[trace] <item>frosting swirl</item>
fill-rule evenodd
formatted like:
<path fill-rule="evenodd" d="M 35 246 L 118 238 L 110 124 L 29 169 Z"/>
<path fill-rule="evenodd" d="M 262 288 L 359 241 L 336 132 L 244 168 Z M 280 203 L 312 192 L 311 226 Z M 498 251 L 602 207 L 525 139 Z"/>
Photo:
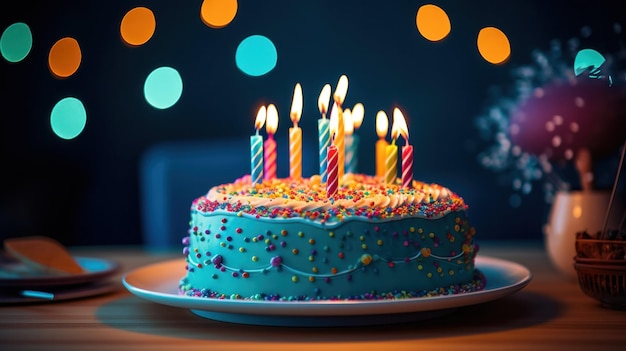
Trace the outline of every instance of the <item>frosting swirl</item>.
<path fill-rule="evenodd" d="M 327 197 L 325 185 L 318 174 L 308 178 L 295 179 L 287 178 L 266 180 L 261 183 L 253 185 L 249 175 L 239 178 L 235 182 L 212 187 L 205 197 L 198 199 L 194 204 L 199 210 L 207 212 L 219 209 L 230 209 L 263 216 L 280 211 L 287 211 L 290 218 L 309 213 L 326 214 L 348 213 L 350 215 L 384 218 L 390 215 L 437 217 L 466 207 L 464 200 L 444 186 L 436 184 L 429 184 L 414 180 L 411 188 L 403 188 L 399 182 L 387 185 L 382 177 L 376 177 L 360 174 L 345 174 L 336 194 L 332 198 Z"/>

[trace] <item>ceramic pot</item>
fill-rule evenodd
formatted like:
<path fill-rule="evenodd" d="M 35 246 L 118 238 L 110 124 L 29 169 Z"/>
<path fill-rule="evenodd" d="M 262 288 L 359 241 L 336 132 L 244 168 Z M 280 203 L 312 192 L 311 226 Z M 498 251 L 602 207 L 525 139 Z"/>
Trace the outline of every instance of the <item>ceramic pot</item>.
<path fill-rule="evenodd" d="M 577 232 L 585 231 L 594 234 L 603 230 L 607 210 L 610 200 L 610 191 L 590 191 L 561 191 L 557 193 L 549 214 L 548 221 L 544 227 L 544 236 L 546 249 L 551 262 L 558 270 L 571 279 L 577 279 L 577 274 L 574 267 L 574 259 L 576 255 L 575 242 Z M 622 202 L 615 198 L 610 214 L 607 229 L 617 228 L 620 220 L 624 213 L 624 207 Z"/>

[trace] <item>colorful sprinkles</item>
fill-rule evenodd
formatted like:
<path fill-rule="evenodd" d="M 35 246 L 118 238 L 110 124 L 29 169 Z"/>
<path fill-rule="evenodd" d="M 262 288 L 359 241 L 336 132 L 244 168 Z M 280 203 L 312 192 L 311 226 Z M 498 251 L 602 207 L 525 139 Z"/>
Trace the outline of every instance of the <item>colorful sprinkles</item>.
<path fill-rule="evenodd" d="M 436 184 L 430 184 L 414 181 L 412 188 L 403 188 L 400 183 L 386 184 L 379 178 L 366 175 L 348 174 L 332 200 L 326 197 L 326 188 L 320 185 L 318 177 L 294 179 L 289 178 L 266 180 L 259 184 L 252 184 L 248 176 L 239 179 L 235 182 L 214 187 L 208 194 L 195 200 L 193 205 L 199 212 L 213 212 L 219 210 L 234 212 L 239 215 L 243 213 L 260 218 L 302 218 L 323 223 L 341 221 L 350 217 L 364 217 L 370 219 L 385 219 L 408 216 L 421 216 L 427 218 L 440 217 L 450 212 L 467 209 L 463 199 L 446 188 Z M 392 205 L 385 201 L 378 203 L 382 199 L 388 199 L 393 196 L 403 201 L 397 205 Z M 293 204 L 305 204 L 304 209 Z"/>

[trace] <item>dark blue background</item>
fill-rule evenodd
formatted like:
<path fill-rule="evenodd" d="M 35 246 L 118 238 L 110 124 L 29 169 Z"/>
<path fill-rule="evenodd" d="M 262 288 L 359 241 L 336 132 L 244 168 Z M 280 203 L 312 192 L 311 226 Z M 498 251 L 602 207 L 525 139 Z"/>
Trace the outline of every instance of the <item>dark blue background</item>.
<path fill-rule="evenodd" d="M 200 1 L 147 1 L 102 2 L 61 0 L 41 2 L 3 1 L 0 5 L 0 29 L 20 20 L 28 24 L 33 32 L 33 50 L 20 64 L 0 60 L 1 154 L 0 236 L 50 235 L 67 244 L 141 244 L 139 169 L 140 158 L 150 147 L 165 141 L 232 139 L 247 143 L 259 105 L 274 102 L 282 115 L 278 133 L 287 134 L 288 114 L 294 83 L 301 82 L 304 93 L 304 110 L 301 122 L 306 137 L 316 138 L 317 97 L 324 83 L 335 85 L 340 74 L 348 75 L 350 84 L 345 106 L 363 101 L 367 115 L 360 130 L 362 155 L 373 155 L 376 137 L 374 125 L 376 111 L 401 107 L 407 118 L 415 153 L 415 178 L 446 185 L 465 198 L 470 205 L 470 216 L 481 238 L 541 238 L 541 228 L 548 211 L 540 186 L 524 197 L 519 208 L 509 206 L 511 186 L 501 181 L 500 175 L 482 167 L 475 158 L 486 146 L 473 123 L 488 104 L 488 90 L 494 86 L 512 86 L 511 69 L 530 63 L 533 49 L 547 50 L 553 38 L 563 41 L 579 36 L 585 24 L 594 30 L 591 40 L 598 51 L 624 40 L 624 33 L 616 37 L 612 25 L 617 21 L 624 24 L 625 11 L 617 9 L 618 1 L 488 1 L 433 1 L 446 10 L 453 24 L 449 37 L 441 43 L 429 43 L 416 32 L 415 13 L 423 1 L 240 1 L 237 16 L 228 27 L 217 30 L 206 27 L 199 18 Z M 268 36 L 278 48 L 278 63 L 275 69 L 263 77 L 248 77 L 235 68 L 234 53 L 241 40 L 254 33 Z M 184 92 L 178 103 L 168 110 L 156 110 L 146 103 L 141 93 L 146 74 L 164 64 L 176 68 L 183 78 Z M 48 122 L 52 106 L 66 95 L 82 99 L 88 113 L 85 131 L 69 142 L 53 135 Z M 137 49 L 126 46 L 119 37 L 119 24 L 124 14 L 134 6 L 146 6 L 153 10 L 158 24 L 153 39 Z M 47 53 L 54 42 L 67 35 L 78 39 L 84 60 L 74 76 L 61 80 L 53 78 L 47 67 Z M 505 65 L 491 65 L 482 59 L 476 49 L 476 37 L 481 27 L 496 26 L 508 34 L 513 53 Z M 373 158 L 360 157 L 361 171 L 374 173 Z M 287 150 L 283 142 L 280 157 L 285 163 Z M 242 155 L 241 163 L 248 164 L 248 155 Z M 304 158 L 316 162 L 314 153 Z"/>

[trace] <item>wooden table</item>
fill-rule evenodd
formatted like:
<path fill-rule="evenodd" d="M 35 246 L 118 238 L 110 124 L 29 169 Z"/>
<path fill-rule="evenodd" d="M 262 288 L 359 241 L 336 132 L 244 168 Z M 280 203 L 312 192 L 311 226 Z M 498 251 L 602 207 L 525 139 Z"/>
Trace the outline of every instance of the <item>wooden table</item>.
<path fill-rule="evenodd" d="M 119 289 L 112 293 L 95 297 L 58 302 L 0 306 L 0 349 L 5 350 L 198 350 L 317 350 L 421 350 L 425 351 L 446 350 L 552 350 L 626 350 L 626 312 L 605 309 L 594 300 L 582 293 L 577 283 L 559 274 L 551 265 L 541 242 L 481 242 L 480 255 L 502 258 L 523 264 L 531 270 L 533 278 L 529 285 L 519 292 L 495 301 L 460 308 L 442 317 L 404 324 L 361 327 L 299 328 L 240 325 L 200 318 L 188 310 L 153 303 L 132 295 L 119 283 Z M 123 265 L 123 269 L 114 279 L 119 282 L 124 272 L 149 264 L 183 256 L 179 252 L 157 252 L 134 247 L 110 248 L 72 248 L 77 255 L 114 259 Z"/>

